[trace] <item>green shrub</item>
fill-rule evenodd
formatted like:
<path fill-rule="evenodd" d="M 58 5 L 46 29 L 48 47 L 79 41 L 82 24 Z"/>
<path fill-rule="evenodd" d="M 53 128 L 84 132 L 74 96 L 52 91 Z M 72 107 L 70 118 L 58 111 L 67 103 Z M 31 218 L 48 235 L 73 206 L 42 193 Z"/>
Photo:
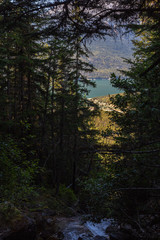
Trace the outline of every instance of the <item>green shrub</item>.
<path fill-rule="evenodd" d="M 17 145 L 13 139 L 8 139 L 5 141 L 0 140 L 0 164 L 1 168 L 0 169 L 0 190 L 1 194 L 0 196 L 1 200 L 10 200 L 15 201 L 18 199 L 23 199 L 29 194 L 33 191 L 34 187 L 33 186 L 34 175 L 37 173 L 38 169 L 38 163 L 37 159 L 31 160 L 26 159 L 26 155 L 23 152 Z"/>
<path fill-rule="evenodd" d="M 75 204 L 77 200 L 77 198 L 72 190 L 73 189 L 68 188 L 64 185 L 60 185 L 59 194 L 59 195 L 64 202 L 69 206 L 71 206 Z"/>
<path fill-rule="evenodd" d="M 110 203 L 109 189 L 110 187 L 108 182 L 108 178 L 107 174 L 101 173 L 99 174 L 98 174 L 92 178 L 84 180 L 80 184 L 81 190 L 79 196 L 79 204 L 81 209 L 90 214 L 97 219 L 100 218 L 102 218 L 110 215 L 110 207 L 109 203 Z"/>
<path fill-rule="evenodd" d="M 16 208 L 13 204 L 7 201 L 3 202 L 5 203 L 0 203 L 0 223 L 1 225 L 7 223 L 11 222 L 13 219 L 16 220 L 20 219 L 22 216 L 20 210 Z"/>

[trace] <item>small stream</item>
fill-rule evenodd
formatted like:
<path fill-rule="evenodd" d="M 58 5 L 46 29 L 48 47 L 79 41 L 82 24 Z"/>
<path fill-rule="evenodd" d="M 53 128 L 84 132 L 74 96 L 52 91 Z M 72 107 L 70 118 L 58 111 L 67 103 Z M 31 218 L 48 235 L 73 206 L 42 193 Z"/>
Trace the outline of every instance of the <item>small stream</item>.
<path fill-rule="evenodd" d="M 67 218 L 61 217 L 57 218 L 57 224 L 59 227 L 64 236 L 64 240 L 105 240 L 109 239 L 109 236 L 107 235 L 105 231 L 107 227 L 111 224 L 111 221 L 109 220 L 103 220 L 99 223 L 95 223 L 91 221 L 88 221 L 84 223 L 81 216 L 75 216 L 77 217 L 73 217 Z"/>

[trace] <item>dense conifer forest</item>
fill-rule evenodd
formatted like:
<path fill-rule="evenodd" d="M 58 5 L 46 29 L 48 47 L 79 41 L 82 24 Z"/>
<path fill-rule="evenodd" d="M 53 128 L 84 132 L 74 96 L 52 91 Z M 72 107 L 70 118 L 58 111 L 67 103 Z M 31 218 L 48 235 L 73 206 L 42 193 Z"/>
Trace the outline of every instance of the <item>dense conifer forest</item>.
<path fill-rule="evenodd" d="M 160 219 L 159 215 L 160 201 L 160 69 L 160 2 L 156 0 L 110 0 L 56 0 L 52 1 L 34 0 L 1 0 L 0 5 L 0 219 L 1 225 L 6 224 L 20 211 L 31 212 L 47 207 L 55 210 L 57 214 L 71 214 L 70 210 L 91 214 L 94 219 L 105 218 L 112 218 L 122 224 L 131 226 L 127 230 L 134 239 L 159 240 Z M 116 77 L 117 71 L 110 76 L 113 86 L 120 88 L 125 93 L 112 96 L 109 101 L 114 108 L 110 113 L 104 113 L 95 102 L 86 99 L 87 86 L 94 85 L 87 77 L 95 68 L 87 59 L 90 53 L 87 43 L 95 39 L 109 36 L 114 39 L 117 35 L 121 36 L 126 32 L 130 32 L 135 37 L 133 41 L 134 51 L 132 59 L 125 60 L 129 67 L 128 70 L 124 69 Z M 101 116 L 106 120 L 106 127 L 103 121 L 103 128 L 96 125 L 94 121 Z M 1 237 L 6 240 L 13 238 Z"/>

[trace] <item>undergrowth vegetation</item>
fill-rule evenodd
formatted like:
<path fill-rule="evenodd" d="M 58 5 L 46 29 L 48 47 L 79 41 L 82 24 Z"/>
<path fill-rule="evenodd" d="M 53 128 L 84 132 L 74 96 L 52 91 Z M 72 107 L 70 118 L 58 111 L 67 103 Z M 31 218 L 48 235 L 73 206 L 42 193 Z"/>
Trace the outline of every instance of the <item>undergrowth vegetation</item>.
<path fill-rule="evenodd" d="M 35 177 L 39 171 L 40 170 L 37 159 L 27 159 L 26 154 L 23 152 L 15 141 L 15 140 L 11 138 L 8 138 L 4 140 L 0 139 L 0 166 L 1 164 L 0 173 L 0 185 L 1 199 L 10 200 L 14 202 L 18 200 L 22 200 L 34 192 L 35 188 Z"/>

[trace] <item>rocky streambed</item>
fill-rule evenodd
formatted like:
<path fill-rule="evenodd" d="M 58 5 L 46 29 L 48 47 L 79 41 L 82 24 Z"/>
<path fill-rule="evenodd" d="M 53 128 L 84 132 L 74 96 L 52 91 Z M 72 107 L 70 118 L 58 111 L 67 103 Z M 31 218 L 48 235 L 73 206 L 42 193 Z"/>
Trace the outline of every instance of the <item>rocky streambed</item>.
<path fill-rule="evenodd" d="M 79 215 L 74 216 L 70 217 L 64 217 L 55 215 L 53 211 L 49 210 L 44 211 L 35 212 L 28 216 L 24 213 L 13 219 L 7 223 L 1 224 L 0 229 L 0 240 L 106 240 L 110 239 L 108 234 L 106 230 L 111 224 L 111 220 L 102 220 L 101 222 L 97 223 L 90 221 L 84 221 L 85 216 Z M 1 219 L 1 223 L 3 223 L 3 219 Z"/>
<path fill-rule="evenodd" d="M 86 217 L 87 216 L 76 214 L 70 217 L 58 216 L 53 210 L 49 209 L 38 210 L 33 212 L 26 212 L 17 210 L 12 204 L 10 207 L 10 215 L 7 219 L 0 211 L 0 240 L 109 240 L 130 240 L 132 239 L 130 235 L 119 232 L 119 226 L 109 219 L 102 220 L 98 223 L 89 220 L 85 221 Z"/>

